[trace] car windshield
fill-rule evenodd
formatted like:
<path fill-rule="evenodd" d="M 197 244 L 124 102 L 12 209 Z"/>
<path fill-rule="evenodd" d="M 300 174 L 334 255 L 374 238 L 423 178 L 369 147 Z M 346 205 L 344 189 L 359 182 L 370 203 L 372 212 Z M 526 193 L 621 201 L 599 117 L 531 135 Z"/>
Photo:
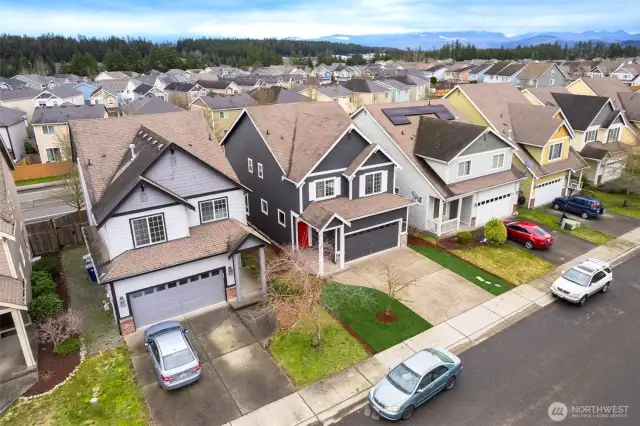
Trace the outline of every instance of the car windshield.
<path fill-rule="evenodd" d="M 547 234 L 547 232 L 540 228 L 534 228 L 533 232 L 537 235 L 540 236 L 546 236 Z"/>
<path fill-rule="evenodd" d="M 431 349 L 427 349 L 427 351 L 434 355 L 438 357 L 441 361 L 449 363 L 453 363 L 452 359 L 447 356 L 441 352 L 438 351 L 432 348 Z"/>
<path fill-rule="evenodd" d="M 584 287 L 588 286 L 590 280 L 590 276 L 586 274 L 575 269 L 571 269 L 563 275 L 563 278 L 569 281 Z"/>
<path fill-rule="evenodd" d="M 180 367 L 193 361 L 194 357 L 189 349 L 185 349 L 163 357 L 164 370 L 171 370 Z"/>
<path fill-rule="evenodd" d="M 400 364 L 388 374 L 387 379 L 398 389 L 407 394 L 411 394 L 417 385 L 420 379 L 418 375 L 403 364 Z"/>

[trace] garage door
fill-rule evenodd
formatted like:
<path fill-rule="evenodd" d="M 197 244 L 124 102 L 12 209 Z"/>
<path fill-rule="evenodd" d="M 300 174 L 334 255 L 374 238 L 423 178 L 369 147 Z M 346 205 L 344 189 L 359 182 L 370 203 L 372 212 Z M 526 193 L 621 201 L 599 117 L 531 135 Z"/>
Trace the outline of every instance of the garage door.
<path fill-rule="evenodd" d="M 222 269 L 211 271 L 184 278 L 178 281 L 161 284 L 131 293 L 129 295 L 130 308 L 137 328 L 156 323 L 181 314 L 226 300 L 226 293 L 224 281 L 224 273 Z"/>
<path fill-rule="evenodd" d="M 514 201 L 512 191 L 504 194 L 498 195 L 489 199 L 483 200 L 478 202 L 476 212 L 476 227 L 483 224 L 494 218 L 501 218 L 509 215 L 512 213 Z"/>
<path fill-rule="evenodd" d="M 535 207 L 551 203 L 553 199 L 562 195 L 563 182 L 564 180 L 563 178 L 559 178 L 553 180 L 536 185 L 535 198 Z"/>
<path fill-rule="evenodd" d="M 399 226 L 399 222 L 394 222 L 388 224 L 347 235 L 345 235 L 345 261 L 349 261 L 398 246 Z"/>
<path fill-rule="evenodd" d="M 621 176 L 624 163 L 620 158 L 616 160 L 609 160 L 605 165 L 602 172 L 600 183 L 604 183 L 612 180 L 617 179 Z"/>

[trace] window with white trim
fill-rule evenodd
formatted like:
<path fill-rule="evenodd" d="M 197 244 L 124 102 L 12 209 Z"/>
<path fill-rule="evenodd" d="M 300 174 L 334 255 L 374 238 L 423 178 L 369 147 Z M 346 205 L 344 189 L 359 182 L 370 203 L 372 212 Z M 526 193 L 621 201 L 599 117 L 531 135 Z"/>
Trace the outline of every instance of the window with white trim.
<path fill-rule="evenodd" d="M 141 247 L 163 242 L 166 241 L 166 233 L 163 214 L 133 219 L 130 220 L 133 237 L 135 247 Z"/>
<path fill-rule="evenodd" d="M 315 183 L 316 195 L 315 200 L 318 200 L 333 197 L 335 194 L 335 178 L 330 178 L 328 179 L 319 180 L 314 182 Z"/>
<path fill-rule="evenodd" d="M 225 219 L 229 217 L 228 210 L 228 206 L 227 197 L 212 200 L 202 201 L 199 204 L 200 207 L 201 223 L 203 223 Z"/>
<path fill-rule="evenodd" d="M 585 133 L 585 142 L 592 142 L 597 140 L 597 138 L 598 130 L 596 129 L 594 130 L 590 130 Z"/>
<path fill-rule="evenodd" d="M 558 143 L 554 144 L 549 147 L 548 160 L 555 160 L 561 158 L 562 154 L 562 148 L 563 144 L 561 143 Z"/>
<path fill-rule="evenodd" d="M 54 126 L 42 126 L 42 130 L 44 134 L 51 135 L 55 134 L 55 130 Z"/>
<path fill-rule="evenodd" d="M 550 79 L 550 84 L 551 86 L 555 85 L 555 79 L 553 78 Z"/>
<path fill-rule="evenodd" d="M 219 118 L 222 119 L 227 119 L 228 117 L 228 112 L 226 111 L 220 111 L 219 114 Z"/>
<path fill-rule="evenodd" d="M 248 169 L 249 173 L 253 173 L 253 162 L 251 158 L 249 158 L 247 159 L 248 163 L 247 162 L 248 166 Z"/>
<path fill-rule="evenodd" d="M 245 199 L 245 207 L 246 215 L 249 216 L 250 209 L 249 206 L 249 194 L 247 193 L 246 192 L 244 197 Z"/>
<path fill-rule="evenodd" d="M 261 200 L 261 211 L 263 214 L 268 215 L 268 203 L 266 200 L 262 199 Z"/>
<path fill-rule="evenodd" d="M 461 177 L 468 176 L 471 174 L 471 160 L 465 160 L 467 161 L 462 161 L 458 163 L 457 177 Z"/>
<path fill-rule="evenodd" d="M 502 154 L 497 154 L 493 156 L 492 161 L 492 169 L 498 169 L 503 167 L 504 165 L 505 153 L 500 153 Z"/>
<path fill-rule="evenodd" d="M 62 161 L 60 148 L 55 147 L 53 148 L 47 148 L 45 149 L 47 157 L 47 161 L 49 162 Z"/>
<path fill-rule="evenodd" d="M 607 142 L 617 141 L 619 140 L 620 128 L 621 127 L 618 127 L 614 128 L 610 128 L 607 133 Z"/>
<path fill-rule="evenodd" d="M 383 192 L 382 184 L 383 178 L 383 172 L 376 172 L 369 174 L 365 175 L 365 192 L 364 190 L 365 195 L 371 195 L 378 194 Z"/>
<path fill-rule="evenodd" d="M 286 227 L 286 215 L 283 210 L 278 209 L 278 222 L 281 226 Z"/>
<path fill-rule="evenodd" d="M 262 163 L 257 163 L 258 169 L 257 171 L 258 177 L 262 179 L 263 177 L 263 167 Z"/>

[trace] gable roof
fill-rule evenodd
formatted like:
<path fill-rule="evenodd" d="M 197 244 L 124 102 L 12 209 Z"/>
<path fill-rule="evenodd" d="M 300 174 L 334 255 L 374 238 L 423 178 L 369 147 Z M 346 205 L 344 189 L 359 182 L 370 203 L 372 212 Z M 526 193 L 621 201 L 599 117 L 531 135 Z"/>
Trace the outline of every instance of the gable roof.
<path fill-rule="evenodd" d="M 227 80 L 215 79 L 217 80 L 209 79 L 199 79 L 195 82 L 202 87 L 208 89 L 225 89 L 234 82 Z"/>
<path fill-rule="evenodd" d="M 418 130 L 416 135 L 413 153 L 419 156 L 447 162 L 448 163 L 452 160 L 472 142 L 486 131 L 486 127 L 449 120 L 442 120 L 438 118 L 433 118 L 425 116 L 421 116 L 419 121 Z"/>
<path fill-rule="evenodd" d="M 17 80 L 13 78 L 7 78 L 0 76 L 0 85 L 5 84 L 9 87 L 12 88 L 17 88 L 22 87 L 26 84 L 25 83 L 19 80 Z"/>
<path fill-rule="evenodd" d="M 537 99 L 545 105 L 557 106 L 556 101 L 553 95 L 555 93 L 572 94 L 565 87 L 561 86 L 549 86 L 551 87 L 532 88 L 524 89 L 527 91 Z"/>
<path fill-rule="evenodd" d="M 0 101 L 9 101 L 27 99 L 32 99 L 42 92 L 28 87 L 20 87 L 15 89 L 7 90 L 0 90 Z"/>
<path fill-rule="evenodd" d="M 155 114 L 171 112 L 177 112 L 182 111 L 182 109 L 161 99 L 154 96 L 148 97 L 138 99 L 122 106 L 121 109 L 124 115 L 134 115 Z"/>
<path fill-rule="evenodd" d="M 52 89 L 47 89 L 44 91 L 63 99 L 82 95 L 82 92 L 73 87 L 77 84 L 61 84 L 56 86 Z"/>
<path fill-rule="evenodd" d="M 485 72 L 485 75 L 496 75 L 502 70 L 510 64 L 510 62 L 506 61 L 501 61 L 497 62 L 490 68 Z"/>
<path fill-rule="evenodd" d="M 97 104 L 93 105 L 71 105 L 49 106 L 35 108 L 32 118 L 31 124 L 56 124 L 67 123 L 71 120 L 83 120 L 88 119 L 103 118 L 105 113 L 104 105 Z"/>
<path fill-rule="evenodd" d="M 640 93 L 636 92 L 619 92 L 618 96 L 620 100 L 622 109 L 624 109 L 627 117 L 632 121 L 640 122 Z"/>
<path fill-rule="evenodd" d="M 246 93 L 239 93 L 241 94 L 227 95 L 211 95 L 201 96 L 198 98 L 208 106 L 212 110 L 237 109 L 241 109 L 247 106 L 258 105 L 258 102 Z"/>
<path fill-rule="evenodd" d="M 23 111 L 11 108 L 0 106 L 0 127 L 8 127 L 26 120 L 26 113 Z"/>
<path fill-rule="evenodd" d="M 133 92 L 138 94 L 143 95 L 147 93 L 154 88 L 153 87 L 153 86 L 149 84 L 145 83 L 140 83 L 133 91 Z"/>
<path fill-rule="evenodd" d="M 557 106 L 561 108 L 563 112 L 573 129 L 582 131 L 586 131 L 591 122 L 595 119 L 604 106 L 609 100 L 609 98 L 597 96 L 580 95 L 557 93 L 551 93 Z"/>
<path fill-rule="evenodd" d="M 526 65 L 524 64 L 513 63 L 503 68 L 503 69 L 496 73 L 496 75 L 501 76 L 512 76 L 516 74 L 525 68 Z"/>
<path fill-rule="evenodd" d="M 271 104 L 275 103 L 277 104 L 299 102 L 308 102 L 308 98 L 300 94 L 295 91 L 289 90 L 279 86 L 274 86 L 270 87 L 259 87 L 248 92 L 249 96 L 255 100 L 259 104 Z"/>
<path fill-rule="evenodd" d="M 555 66 L 555 64 L 551 62 L 552 63 L 531 63 L 527 64 L 524 70 L 520 73 L 519 78 L 522 80 L 526 79 L 529 80 L 536 80 L 540 78 L 546 71 Z"/>
<path fill-rule="evenodd" d="M 623 83 L 618 79 L 614 77 L 582 77 L 581 81 L 589 87 L 596 95 L 610 98 L 616 108 L 620 108 L 620 101 L 617 93 L 624 92 L 630 93 L 632 92 L 631 88 Z"/>
<path fill-rule="evenodd" d="M 558 130 L 562 125 L 564 121 L 553 118 L 558 112 L 558 107 L 546 106 L 518 103 L 507 103 L 509 113 L 511 126 L 513 133 L 513 138 L 516 142 L 528 145 L 543 147 Z"/>
<path fill-rule="evenodd" d="M 170 82 L 165 88 L 166 91 L 172 91 L 187 92 L 191 91 L 195 89 L 197 90 L 199 89 L 199 85 L 195 83 L 183 82 Z"/>
<path fill-rule="evenodd" d="M 93 96 L 98 93 L 102 90 L 112 95 L 117 97 L 120 92 L 123 92 L 128 84 L 128 80 L 116 80 L 112 81 L 108 79 L 105 83 L 101 82 L 100 86 L 89 96 Z"/>
<path fill-rule="evenodd" d="M 368 79 L 363 79 L 353 79 L 343 82 L 338 83 L 345 87 L 353 92 L 362 93 L 376 93 L 387 92 L 391 90 L 378 84 L 373 81 Z"/>
<path fill-rule="evenodd" d="M 128 77 L 126 74 L 120 71 L 105 71 L 99 74 L 103 74 L 106 75 L 114 79 L 124 79 Z"/>
<path fill-rule="evenodd" d="M 333 84 L 331 85 L 323 85 L 311 87 L 312 89 L 316 90 L 324 95 L 332 98 L 337 97 L 344 97 L 352 95 L 350 94 L 353 92 L 346 87 L 338 84 Z"/>

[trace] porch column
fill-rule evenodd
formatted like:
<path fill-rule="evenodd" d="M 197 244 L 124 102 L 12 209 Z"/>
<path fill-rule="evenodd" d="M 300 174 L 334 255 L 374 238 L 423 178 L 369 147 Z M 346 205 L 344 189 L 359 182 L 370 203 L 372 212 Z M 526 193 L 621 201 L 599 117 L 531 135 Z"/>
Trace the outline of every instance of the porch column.
<path fill-rule="evenodd" d="M 322 232 L 318 232 L 318 258 L 319 256 L 318 263 L 318 271 L 319 275 L 323 275 L 324 273 L 324 263 L 323 248 L 324 244 L 323 237 L 323 232 L 321 231 Z"/>
<path fill-rule="evenodd" d="M 445 206 L 445 201 L 440 199 L 439 202 L 439 215 L 437 227 L 437 236 L 441 235 L 442 231 L 442 224 L 443 214 Z"/>
<path fill-rule="evenodd" d="M 583 173 L 583 169 L 581 169 L 579 175 L 579 181 L 578 185 L 580 190 L 581 190 L 582 184 Z"/>
<path fill-rule="evenodd" d="M 29 367 L 35 366 L 36 363 L 32 352 L 22 315 L 20 311 L 16 310 L 11 310 L 11 313 L 13 321 L 24 357 L 26 365 Z"/>
<path fill-rule="evenodd" d="M 241 254 L 233 254 L 233 261 L 234 273 L 236 288 L 236 298 L 239 303 L 242 298 L 241 283 Z"/>
<path fill-rule="evenodd" d="M 461 197 L 458 201 L 458 205 L 457 220 L 457 229 L 461 228 L 460 227 L 460 221 L 461 209 L 463 200 Z"/>
<path fill-rule="evenodd" d="M 339 262 L 341 270 L 342 269 L 344 268 L 345 258 L 345 239 L 344 230 L 344 226 L 343 224 L 340 228 L 340 257 Z"/>
<path fill-rule="evenodd" d="M 265 259 L 264 247 L 260 247 L 259 250 L 259 256 L 260 276 L 260 280 L 263 294 L 266 294 L 267 290 L 266 268 Z"/>

